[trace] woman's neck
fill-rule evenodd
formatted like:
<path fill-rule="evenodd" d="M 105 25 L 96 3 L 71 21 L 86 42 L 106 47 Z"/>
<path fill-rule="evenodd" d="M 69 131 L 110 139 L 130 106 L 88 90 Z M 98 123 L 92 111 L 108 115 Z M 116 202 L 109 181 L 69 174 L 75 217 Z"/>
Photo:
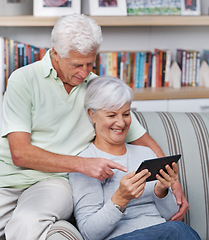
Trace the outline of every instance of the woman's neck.
<path fill-rule="evenodd" d="M 104 142 L 102 143 L 98 141 L 97 140 L 96 138 L 93 143 L 98 149 L 104 152 L 108 153 L 112 155 L 121 156 L 127 153 L 125 152 L 127 151 L 125 143 L 120 144 L 116 144 L 106 143 Z"/>

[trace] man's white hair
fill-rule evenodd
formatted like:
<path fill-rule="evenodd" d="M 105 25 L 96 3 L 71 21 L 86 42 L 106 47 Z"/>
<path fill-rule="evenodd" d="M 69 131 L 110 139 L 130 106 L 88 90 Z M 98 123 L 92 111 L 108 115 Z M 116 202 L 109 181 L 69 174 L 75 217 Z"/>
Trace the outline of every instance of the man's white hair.
<path fill-rule="evenodd" d="M 73 15 L 68 15 L 60 18 L 56 23 L 52 31 L 51 36 L 51 41 L 52 45 L 61 58 L 69 58 L 69 52 L 73 50 L 77 51 L 82 54 L 85 55 L 93 51 L 98 52 L 100 46 L 102 42 L 102 34 L 101 27 L 92 19 L 82 14 L 71 14 Z"/>

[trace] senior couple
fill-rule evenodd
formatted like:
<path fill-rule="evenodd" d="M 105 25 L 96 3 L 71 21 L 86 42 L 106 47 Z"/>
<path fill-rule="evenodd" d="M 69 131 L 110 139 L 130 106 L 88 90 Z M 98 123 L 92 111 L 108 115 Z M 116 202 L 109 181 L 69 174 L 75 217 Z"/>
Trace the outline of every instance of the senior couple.
<path fill-rule="evenodd" d="M 136 175 L 135 171 L 142 160 L 165 155 L 154 140 L 146 132 L 134 117 L 130 109 L 132 98 L 131 89 L 119 79 L 110 77 L 97 77 L 91 72 L 102 40 L 101 28 L 92 19 L 85 16 L 75 14 L 60 18 L 54 27 L 51 35 L 52 47 L 46 54 L 42 60 L 19 69 L 13 72 L 9 79 L 3 105 L 3 122 L 0 145 L 0 237 L 5 236 L 7 240 L 41 240 L 45 239 L 49 230 L 56 221 L 69 218 L 73 211 L 73 204 L 78 227 L 84 239 L 200 239 L 196 232 L 181 221 L 167 221 L 171 220 L 181 220 L 188 209 L 188 205 L 177 178 L 178 166 L 174 164 L 167 168 L 167 172 L 161 172 L 156 181 L 146 182 L 150 174 L 146 169 Z"/>

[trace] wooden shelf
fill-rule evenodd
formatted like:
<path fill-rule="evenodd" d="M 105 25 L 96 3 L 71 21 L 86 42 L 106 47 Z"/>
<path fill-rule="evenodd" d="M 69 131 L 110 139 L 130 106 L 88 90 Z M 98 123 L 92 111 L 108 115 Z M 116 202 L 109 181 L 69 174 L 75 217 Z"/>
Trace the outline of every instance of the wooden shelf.
<path fill-rule="evenodd" d="M 134 89 L 134 101 L 141 100 L 157 100 L 186 99 L 208 98 L 209 98 L 209 88 L 201 87 L 182 87 L 178 89 L 163 87 L 165 88 L 158 88 L 152 89 L 154 88 L 138 89 Z"/>
<path fill-rule="evenodd" d="M 90 16 L 97 21 L 100 26 L 130 26 L 209 26 L 209 16 Z M 59 17 L 35 17 L 31 15 L 27 16 L 0 16 L 0 26 L 5 27 L 28 27 L 26 26 L 33 27 L 52 27 L 55 23 Z"/>
<path fill-rule="evenodd" d="M 209 26 L 209 16 L 90 16 L 96 20 L 99 25 L 104 27 L 109 26 L 109 27 L 138 26 L 159 26 L 163 27 L 170 26 L 192 26 Z M 134 89 L 134 100 L 152 100 L 175 99 L 186 99 L 205 98 L 209 98 L 209 88 L 197 87 L 183 87 L 179 89 L 169 88 L 162 88 L 154 89 L 150 88 L 144 89 Z M 35 17 L 31 15 L 26 16 L 0 16 L 0 27 L 53 27 L 55 23 L 59 17 Z"/>

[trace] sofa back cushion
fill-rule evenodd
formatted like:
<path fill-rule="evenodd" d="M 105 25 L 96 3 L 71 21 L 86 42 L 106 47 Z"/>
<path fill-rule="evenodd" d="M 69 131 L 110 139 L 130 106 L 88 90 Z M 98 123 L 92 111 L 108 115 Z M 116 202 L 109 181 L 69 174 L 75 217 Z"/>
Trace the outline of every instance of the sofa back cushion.
<path fill-rule="evenodd" d="M 179 181 L 181 182 L 182 188 L 189 203 L 190 208 L 185 217 L 184 221 L 198 232 L 202 240 L 209 240 L 209 189 L 208 185 L 209 181 L 209 113 L 181 113 L 159 112 L 140 112 L 134 111 L 134 113 L 141 124 L 146 128 L 148 132 L 159 145 L 166 155 L 179 154 L 179 152 L 182 156 L 179 162 Z"/>

